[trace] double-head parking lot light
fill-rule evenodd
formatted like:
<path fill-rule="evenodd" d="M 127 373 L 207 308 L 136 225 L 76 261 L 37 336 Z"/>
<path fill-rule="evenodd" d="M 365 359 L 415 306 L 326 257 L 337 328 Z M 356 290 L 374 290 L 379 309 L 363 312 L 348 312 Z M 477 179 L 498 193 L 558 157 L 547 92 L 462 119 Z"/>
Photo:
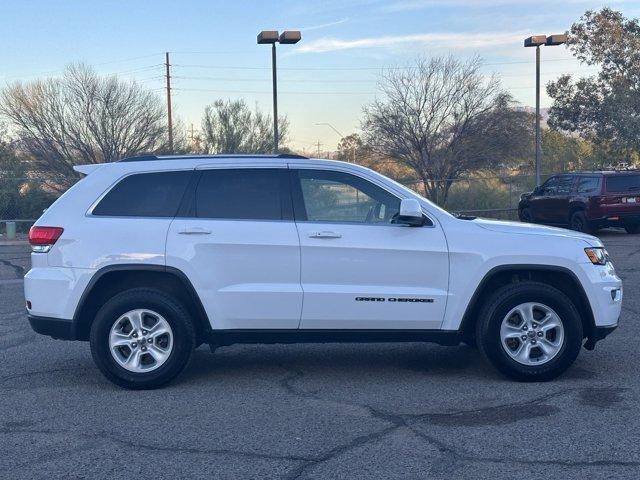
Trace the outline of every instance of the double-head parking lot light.
<path fill-rule="evenodd" d="M 287 44 L 295 44 L 301 40 L 301 33 L 298 31 L 285 31 L 280 34 L 276 31 L 263 31 L 258 34 L 257 39 L 258 44 L 272 44 L 272 72 L 273 94 L 273 117 L 274 127 L 273 150 L 274 155 L 278 153 L 278 124 L 277 101 L 277 84 L 276 61 L 276 43 Z"/>
<path fill-rule="evenodd" d="M 529 37 L 524 40 L 524 47 L 536 47 L 536 124 L 535 139 L 536 143 L 535 162 L 536 186 L 541 185 L 541 165 L 540 161 L 541 157 L 540 115 L 540 46 L 544 45 L 549 46 L 555 46 L 563 44 L 567 42 L 567 34 L 555 34 L 550 36 L 542 35 L 536 35 Z"/>

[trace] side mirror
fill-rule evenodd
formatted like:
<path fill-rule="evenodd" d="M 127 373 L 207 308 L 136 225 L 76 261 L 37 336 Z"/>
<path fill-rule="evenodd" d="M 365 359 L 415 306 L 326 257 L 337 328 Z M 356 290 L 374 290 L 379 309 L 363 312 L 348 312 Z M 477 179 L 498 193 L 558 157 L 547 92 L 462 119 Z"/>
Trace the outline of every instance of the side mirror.
<path fill-rule="evenodd" d="M 398 222 L 412 226 L 422 226 L 424 223 L 424 217 L 420 203 L 415 199 L 402 199 L 400 205 L 400 210 L 398 218 Z"/>
<path fill-rule="evenodd" d="M 543 189 L 542 186 L 536 186 L 533 191 L 533 195 L 541 195 L 543 193 Z"/>

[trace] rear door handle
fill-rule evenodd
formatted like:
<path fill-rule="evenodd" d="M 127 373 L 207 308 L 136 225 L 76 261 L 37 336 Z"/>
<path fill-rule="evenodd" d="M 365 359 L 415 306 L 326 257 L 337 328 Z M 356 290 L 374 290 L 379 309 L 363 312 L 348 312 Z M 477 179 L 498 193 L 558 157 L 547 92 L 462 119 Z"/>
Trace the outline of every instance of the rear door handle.
<path fill-rule="evenodd" d="M 343 236 L 339 233 L 330 231 L 322 231 L 318 232 L 311 232 L 308 236 L 311 238 L 340 238 Z"/>
<path fill-rule="evenodd" d="M 188 235 L 207 235 L 212 233 L 211 231 L 200 227 L 186 227 L 184 228 L 178 232 L 179 234 Z"/>

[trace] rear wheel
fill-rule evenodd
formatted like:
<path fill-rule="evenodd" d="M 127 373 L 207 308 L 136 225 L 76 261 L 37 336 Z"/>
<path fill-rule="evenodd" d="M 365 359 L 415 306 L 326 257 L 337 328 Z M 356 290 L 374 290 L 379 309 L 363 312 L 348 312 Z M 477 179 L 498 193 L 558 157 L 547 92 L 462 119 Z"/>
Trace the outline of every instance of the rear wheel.
<path fill-rule="evenodd" d="M 111 299 L 100 309 L 91 327 L 90 342 L 92 355 L 97 366 L 108 379 L 119 386 L 130 389 L 150 389 L 163 386 L 177 376 L 186 365 L 195 346 L 195 336 L 193 324 L 186 310 L 178 301 L 162 292 L 150 289 L 134 289 L 120 293 Z"/>
<path fill-rule="evenodd" d="M 586 233 L 591 233 L 593 230 L 590 225 L 583 211 L 576 211 L 571 215 L 570 220 L 570 228 L 573 230 Z"/>
<path fill-rule="evenodd" d="M 625 224 L 624 227 L 628 234 L 635 234 L 639 232 L 640 232 L 640 223 L 636 223 L 632 224 Z"/>
<path fill-rule="evenodd" d="M 476 337 L 480 350 L 490 363 L 506 376 L 521 381 L 546 381 L 555 378 L 564 372 L 575 360 L 580 350 L 583 338 L 582 323 L 576 308 L 568 297 L 558 290 L 545 284 L 534 282 L 518 282 L 501 288 L 485 303 L 477 326 Z"/>

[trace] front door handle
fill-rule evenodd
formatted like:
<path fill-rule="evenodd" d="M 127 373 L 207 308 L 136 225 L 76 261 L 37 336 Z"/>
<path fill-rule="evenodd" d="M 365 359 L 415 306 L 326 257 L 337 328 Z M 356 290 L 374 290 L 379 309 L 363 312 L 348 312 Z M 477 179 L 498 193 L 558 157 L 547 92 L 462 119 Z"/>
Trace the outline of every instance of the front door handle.
<path fill-rule="evenodd" d="M 311 238 L 341 238 L 342 236 L 341 234 L 336 232 L 330 231 L 321 231 L 319 232 L 311 232 L 308 236 Z"/>
<path fill-rule="evenodd" d="M 178 232 L 179 234 L 188 235 L 207 235 L 212 233 L 211 231 L 200 227 L 186 227 L 184 228 Z"/>

